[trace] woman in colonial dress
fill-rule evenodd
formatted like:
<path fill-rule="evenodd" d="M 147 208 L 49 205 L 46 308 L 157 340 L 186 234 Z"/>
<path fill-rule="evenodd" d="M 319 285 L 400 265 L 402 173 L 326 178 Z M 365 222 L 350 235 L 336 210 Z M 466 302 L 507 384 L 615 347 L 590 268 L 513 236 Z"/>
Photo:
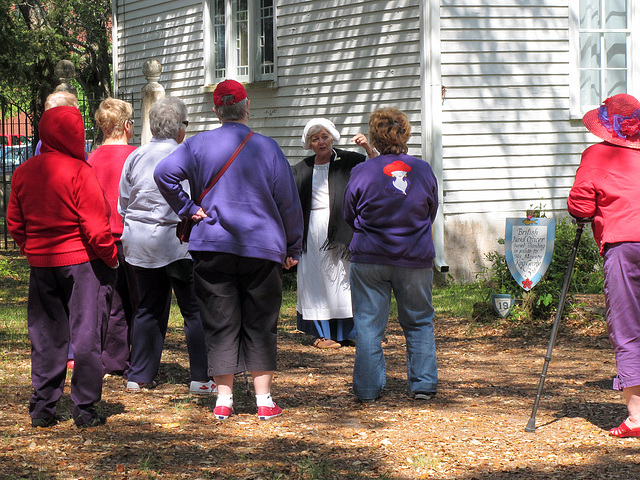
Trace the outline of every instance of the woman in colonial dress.
<path fill-rule="evenodd" d="M 333 144 L 341 138 L 333 122 L 323 118 L 314 118 L 306 124 L 302 137 L 302 144 L 307 149 L 313 150 L 314 154 L 292 167 L 301 202 L 304 220 L 303 251 L 297 271 L 297 326 L 300 331 L 317 337 L 313 345 L 318 348 L 338 348 L 355 338 L 349 280 L 349 246 L 353 233 L 342 217 L 342 205 L 344 190 L 354 166 L 366 160 L 366 155 L 335 148 Z M 364 148 L 370 158 L 378 155 L 369 145 L 365 136 L 359 133 L 351 140 Z"/>

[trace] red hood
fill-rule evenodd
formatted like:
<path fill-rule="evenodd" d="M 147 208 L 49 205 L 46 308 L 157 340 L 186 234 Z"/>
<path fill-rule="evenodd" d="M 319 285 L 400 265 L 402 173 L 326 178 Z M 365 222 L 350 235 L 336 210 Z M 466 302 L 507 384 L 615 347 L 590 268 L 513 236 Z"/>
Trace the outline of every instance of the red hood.
<path fill-rule="evenodd" d="M 85 144 L 84 123 L 79 110 L 75 107 L 63 106 L 52 108 L 44 112 L 40 120 L 39 127 L 40 138 L 43 144 L 41 149 L 41 153 L 59 152 L 72 157 L 83 160 L 85 159 Z"/>

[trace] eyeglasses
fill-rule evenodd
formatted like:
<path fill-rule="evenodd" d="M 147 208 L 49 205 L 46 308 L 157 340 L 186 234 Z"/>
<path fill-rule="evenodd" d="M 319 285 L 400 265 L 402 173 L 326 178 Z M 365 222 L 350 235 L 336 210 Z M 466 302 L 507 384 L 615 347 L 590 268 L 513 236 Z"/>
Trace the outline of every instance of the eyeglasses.
<path fill-rule="evenodd" d="M 134 120 L 130 118 L 127 120 L 133 127 L 134 123 Z"/>
<path fill-rule="evenodd" d="M 183 124 L 184 124 L 185 127 L 188 127 L 189 123 L 189 122 L 185 120 L 185 121 L 180 122 Z"/>

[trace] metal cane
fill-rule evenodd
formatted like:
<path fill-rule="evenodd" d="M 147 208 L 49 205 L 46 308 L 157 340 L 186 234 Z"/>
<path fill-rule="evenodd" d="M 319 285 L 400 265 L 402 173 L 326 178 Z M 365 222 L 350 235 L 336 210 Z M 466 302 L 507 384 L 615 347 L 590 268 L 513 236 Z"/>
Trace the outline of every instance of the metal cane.
<path fill-rule="evenodd" d="M 576 233 L 570 258 L 559 300 L 559 304 L 552 327 L 551 333 L 544 364 L 539 383 L 536 398 L 533 407 L 531 416 L 525 429 L 526 432 L 535 432 L 535 419 L 540 399 L 552 353 L 555 343 L 559 326 L 563 311 L 573 271 L 578 248 L 584 225 L 591 222 L 592 218 L 576 218 Z"/>

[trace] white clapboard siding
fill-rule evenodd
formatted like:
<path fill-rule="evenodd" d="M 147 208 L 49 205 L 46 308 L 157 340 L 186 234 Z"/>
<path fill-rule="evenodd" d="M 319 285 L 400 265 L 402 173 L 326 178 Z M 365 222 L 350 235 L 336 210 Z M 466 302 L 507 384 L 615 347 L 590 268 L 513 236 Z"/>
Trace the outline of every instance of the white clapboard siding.
<path fill-rule="evenodd" d="M 442 83 L 444 92 L 442 120 L 444 215 L 493 213 L 498 217 L 516 212 L 522 213 L 533 204 L 546 203 L 548 208 L 562 210 L 567 207 L 560 199 L 566 199 L 582 151 L 590 139 L 581 123 L 569 120 L 569 62 L 568 1 L 543 0 L 441 0 L 441 39 Z"/>
<path fill-rule="evenodd" d="M 190 130 L 204 130 L 211 127 L 215 117 L 209 104 L 208 111 L 204 110 L 203 81 L 204 82 L 202 0 L 172 0 L 166 1 L 148 0 L 118 1 L 117 76 L 116 80 L 119 94 L 133 95 L 137 117 L 140 109 L 140 92 L 146 81 L 142 73 L 142 66 L 148 60 L 154 59 L 162 63 L 162 73 L 159 81 L 165 89 L 167 95 L 175 95 L 182 99 L 188 106 Z"/>
<path fill-rule="evenodd" d="M 291 162 L 295 164 L 310 153 L 301 148 L 300 136 L 307 121 L 313 117 L 324 116 L 334 121 L 343 134 L 338 147 L 360 149 L 348 141 L 356 133 L 367 130 L 368 117 L 374 109 L 383 106 L 396 106 L 406 111 L 413 125 L 413 136 L 410 142 L 411 153 L 421 156 L 420 107 L 420 37 L 419 0 L 327 1 L 308 0 L 298 1 L 275 1 L 277 41 L 277 80 L 274 85 L 247 85 L 251 102 L 251 126 L 258 132 L 276 138 Z M 203 2 L 191 0 L 165 1 L 133 0 L 118 2 L 118 86 L 120 91 L 134 94 L 138 99 L 140 90 L 146 84 L 140 68 L 146 60 L 154 58 L 164 66 L 160 81 L 167 93 L 179 96 L 189 106 L 189 134 L 208 129 L 217 123 L 211 108 L 211 94 L 205 92 L 204 62 Z"/>
<path fill-rule="evenodd" d="M 251 128 L 276 139 L 293 165 L 309 154 L 299 144 L 303 127 L 310 118 L 321 116 L 333 120 L 343 136 L 336 146 L 360 150 L 348 141 L 356 132 L 367 132 L 368 117 L 377 107 L 396 106 L 407 113 L 413 126 L 409 153 L 422 157 L 421 39 L 427 32 L 421 31 L 420 10 L 431 2 L 439 2 L 439 43 L 429 44 L 439 54 L 440 66 L 432 83 L 442 88 L 442 112 L 434 118 L 436 145 L 442 145 L 442 189 L 446 255 L 455 276 L 469 277 L 476 261 L 482 263 L 482 249 L 495 248 L 495 239 L 504 235 L 504 217 L 522 216 L 530 206 L 542 206 L 549 215 L 563 215 L 566 211 L 566 198 L 583 150 L 597 139 L 587 132 L 580 121 L 569 119 L 570 93 L 569 0 L 275 0 L 277 80 L 247 86 L 251 102 Z M 117 89 L 138 98 L 145 81 L 141 71 L 144 61 L 154 58 L 164 65 L 160 81 L 168 94 L 181 97 L 189 108 L 189 134 L 210 129 L 218 123 L 212 111 L 211 86 L 205 85 L 203 0 L 122 0 L 118 1 Z"/>
<path fill-rule="evenodd" d="M 369 114 L 376 108 L 383 106 L 396 106 L 406 111 L 415 127 L 415 134 L 411 141 L 412 153 L 420 155 L 420 30 L 418 0 L 374 1 L 277 1 L 278 49 L 278 95 L 264 98 L 268 105 L 258 106 L 269 112 L 269 117 L 263 116 L 264 124 L 260 124 L 260 119 L 252 118 L 252 125 L 260 125 L 262 132 L 277 139 L 291 162 L 295 164 L 310 153 L 300 148 L 300 137 L 305 123 L 311 118 L 321 116 L 331 119 L 341 131 L 343 137 L 336 146 L 358 150 L 349 140 L 352 135 L 361 131 L 366 133 Z"/>

